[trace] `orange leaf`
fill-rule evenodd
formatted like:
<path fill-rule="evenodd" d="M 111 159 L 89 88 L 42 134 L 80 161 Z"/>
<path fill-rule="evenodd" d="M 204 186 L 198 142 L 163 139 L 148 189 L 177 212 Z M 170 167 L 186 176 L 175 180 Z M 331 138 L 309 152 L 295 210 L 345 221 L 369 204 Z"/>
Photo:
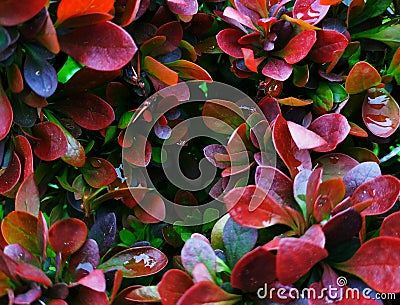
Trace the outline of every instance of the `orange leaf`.
<path fill-rule="evenodd" d="M 341 3 L 343 1 L 341 0 L 320 0 L 320 4 L 323 5 L 336 5 Z"/>
<path fill-rule="evenodd" d="M 153 58 L 147 55 L 144 59 L 142 69 L 157 78 L 161 81 L 168 85 L 174 85 L 178 83 L 178 73 L 177 73 L 169 68 L 165 65 L 159 62 Z"/>
<path fill-rule="evenodd" d="M 301 100 L 294 97 L 286 97 L 288 98 L 278 99 L 278 101 L 279 103 L 284 105 L 293 106 L 305 106 L 313 103 L 313 101 L 309 99 L 310 100 Z"/>
<path fill-rule="evenodd" d="M 91 0 L 87 1 L 81 0 L 62 0 L 58 8 L 57 13 L 57 25 L 63 22 L 71 17 L 76 16 L 81 16 L 93 13 L 107 13 L 111 11 L 114 4 L 114 0 Z"/>
<path fill-rule="evenodd" d="M 164 65 L 178 72 L 179 77 L 186 80 L 197 80 L 212 81 L 212 79 L 208 72 L 201 67 L 196 64 L 186 60 L 178 60 L 176 61 L 168 63 Z"/>
<path fill-rule="evenodd" d="M 350 94 L 355 94 L 360 93 L 364 91 L 381 83 L 381 77 L 378 71 L 370 64 L 364 61 L 361 61 L 354 65 L 350 71 L 348 76 L 346 80 L 345 87 L 346 91 Z"/>

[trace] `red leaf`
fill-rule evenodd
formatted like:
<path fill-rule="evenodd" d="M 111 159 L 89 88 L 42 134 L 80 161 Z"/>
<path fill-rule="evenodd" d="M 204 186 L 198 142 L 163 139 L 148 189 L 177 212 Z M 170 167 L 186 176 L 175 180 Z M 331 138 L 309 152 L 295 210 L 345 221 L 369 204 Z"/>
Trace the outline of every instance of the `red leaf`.
<path fill-rule="evenodd" d="M 148 55 L 149 54 L 155 49 L 157 49 L 161 47 L 166 41 L 166 36 L 153 36 L 153 37 L 145 41 L 140 47 L 141 55 L 144 56 Z"/>
<path fill-rule="evenodd" d="M 293 227 L 293 222 L 286 210 L 276 202 L 262 189 L 254 185 L 251 185 L 246 187 L 238 187 L 233 189 L 226 194 L 224 198 L 224 201 L 231 216 L 237 223 L 243 226 L 254 228 L 263 228 L 271 226 L 275 224 L 285 224 Z"/>
<path fill-rule="evenodd" d="M 361 137 L 365 138 L 368 137 L 368 133 L 366 131 L 356 124 L 352 122 L 349 122 L 351 128 L 349 134 L 354 136 Z"/>
<path fill-rule="evenodd" d="M 13 211 L 4 218 L 1 223 L 1 230 L 4 238 L 8 244 L 12 244 L 16 243 L 22 246 L 33 254 L 41 254 L 39 250 L 38 241 L 36 234 L 32 234 L 32 232 L 36 232 L 37 228 L 38 220 L 36 217 L 29 213 L 21 211 Z"/>
<path fill-rule="evenodd" d="M 276 56 L 283 57 L 288 64 L 294 64 L 300 61 L 306 57 L 317 39 L 317 35 L 315 30 L 306 30 L 295 36 L 291 39 L 283 49 L 275 53 Z"/>
<path fill-rule="evenodd" d="M 35 37 L 35 39 L 48 49 L 52 53 L 56 54 L 60 52 L 60 47 L 56 30 L 50 17 L 47 11 L 46 12 L 47 16 L 44 25 Z"/>
<path fill-rule="evenodd" d="M 90 14 L 95 13 L 107 13 L 111 11 L 114 4 L 114 0 L 94 0 L 86 1 L 66 0 L 62 0 L 59 5 L 57 11 L 57 23 L 60 24 L 66 20 L 72 17 L 81 16 Z"/>
<path fill-rule="evenodd" d="M 278 203 L 282 205 L 287 205 L 293 207 L 297 206 L 293 199 L 293 181 L 283 173 L 279 170 L 274 167 L 270 166 L 258 166 L 256 170 L 255 179 L 256 185 L 261 188 L 265 191 Z"/>
<path fill-rule="evenodd" d="M 235 266 L 232 271 L 231 281 L 232 287 L 242 290 L 244 292 L 253 292 L 267 284 L 273 282 L 276 278 L 276 256 L 262 248 L 259 247 L 251 251 L 241 258 Z M 260 266 L 264 266 L 261 269 Z"/>
<path fill-rule="evenodd" d="M 158 290 L 160 295 L 162 304 L 165 305 L 175 305 L 183 294 L 193 285 L 193 281 L 188 274 L 180 270 L 176 269 L 171 269 L 164 274 L 158 286 Z"/>
<path fill-rule="evenodd" d="M 313 61 L 319 63 L 326 63 L 334 61 L 340 52 L 343 52 L 346 48 L 349 42 L 347 38 L 342 34 L 334 30 L 318 30 L 317 33 L 317 40 L 313 47 L 309 53 L 309 58 Z"/>
<path fill-rule="evenodd" d="M 52 248 L 55 252 L 60 252 L 64 258 L 65 258 L 77 251 L 85 242 L 87 237 L 88 231 L 86 224 L 82 221 L 76 218 L 69 218 L 67 219 L 59 220 L 50 227 L 49 232 L 49 243 Z"/>
<path fill-rule="evenodd" d="M 23 181 L 16 194 L 15 201 L 15 210 L 25 211 L 34 215 L 37 216 L 39 212 L 40 204 L 39 190 L 37 185 L 35 181 L 35 177 L 33 173 Z"/>
<path fill-rule="evenodd" d="M 80 126 L 89 130 L 99 130 L 108 127 L 112 123 L 115 118 L 114 112 L 112 107 L 102 99 L 95 95 L 88 93 L 81 93 L 81 94 L 70 97 L 62 101 L 57 105 L 59 109 L 67 114 Z"/>
<path fill-rule="evenodd" d="M 324 139 L 328 144 L 313 149 L 318 152 L 327 152 L 335 149 L 337 145 L 343 141 L 347 136 L 350 131 L 350 126 L 345 116 L 340 114 L 332 113 L 323 115 L 314 120 L 309 127 L 309 130 L 313 131 Z"/>
<path fill-rule="evenodd" d="M 98 292 L 102 292 L 105 291 L 106 287 L 106 282 L 103 270 L 100 270 L 96 269 L 91 272 L 86 276 L 80 279 L 79 281 L 69 285 L 69 287 L 73 287 L 79 285 L 81 285 L 91 289 Z"/>
<path fill-rule="evenodd" d="M 313 170 L 308 180 L 307 186 L 306 189 L 306 219 L 310 219 L 309 218 L 312 213 L 314 205 L 318 197 L 319 193 L 319 189 L 321 184 L 322 172 L 322 168 L 318 168 Z"/>
<path fill-rule="evenodd" d="M 182 39 L 183 35 L 183 30 L 181 24 L 177 21 L 173 21 L 164 24 L 157 30 L 154 36 L 166 36 L 166 41 L 161 47 L 154 50 L 150 55 L 154 57 L 161 55 L 167 54 L 175 50 L 179 45 Z"/>
<path fill-rule="evenodd" d="M 0 85 L 0 114 L 1 112 L 0 121 L 0 141 L 4 139 L 8 134 L 11 128 L 13 119 L 13 111 L 9 100 L 1 84 Z M 1 3 L 0 6 L 2 5 Z"/>
<path fill-rule="evenodd" d="M 262 74 L 273 79 L 281 81 L 284 81 L 288 79 L 292 73 L 293 69 L 291 65 L 280 59 L 270 58 L 269 57 L 268 61 L 262 70 Z"/>
<path fill-rule="evenodd" d="M 376 178 L 363 183 L 359 186 L 357 188 L 352 195 L 351 198 L 353 205 L 371 200 L 373 200 L 372 204 L 367 208 L 360 213 L 365 216 L 382 214 L 390 210 L 397 200 L 400 195 L 400 181 L 396 177 L 388 175 L 384 175 Z"/>
<path fill-rule="evenodd" d="M 166 214 L 166 210 L 164 202 L 162 198 L 156 194 L 151 193 L 147 193 L 143 200 L 139 202 L 139 205 L 134 208 L 135 215 L 141 222 L 146 223 L 157 223 L 164 220 Z"/>
<path fill-rule="evenodd" d="M 164 64 L 169 68 L 178 72 L 179 77 L 185 80 L 195 80 L 212 81 L 212 79 L 208 72 L 204 69 L 198 65 L 189 61 L 185 60 L 181 59 L 183 60 L 178 60 L 173 62 L 167 63 Z"/>
<path fill-rule="evenodd" d="M 358 277 L 364 281 L 370 287 L 380 292 L 391 293 L 400 293 L 400 239 L 386 236 L 380 236 L 372 239 L 361 245 L 361 246 L 353 256 L 348 261 L 334 265 L 335 267 Z"/>
<path fill-rule="evenodd" d="M 168 261 L 167 257 L 159 250 L 155 248 L 149 246 L 140 247 L 130 248 L 122 251 L 116 254 L 106 261 L 101 264 L 97 269 L 110 270 L 121 270 L 124 277 L 128 278 L 132 278 L 146 276 L 154 274 L 160 271 L 167 265 Z"/>
<path fill-rule="evenodd" d="M 165 66 L 165 65 L 159 62 L 152 57 L 147 55 L 144 59 L 142 69 L 155 77 L 167 85 L 172 86 L 178 83 L 178 73 Z"/>
<path fill-rule="evenodd" d="M 338 153 L 330 153 L 332 154 L 327 154 L 315 160 L 315 164 L 323 168 L 323 175 L 322 180 L 325 180 L 335 178 L 343 178 L 347 172 L 359 164 L 356 160 L 344 154 Z"/>
<path fill-rule="evenodd" d="M 28 0 L 22 0 L 17 2 L 13 1 L 0 1 L 0 25 L 5 26 L 13 26 L 26 21 L 33 17 L 46 5 L 47 1 L 45 0 L 32 1 Z"/>
<path fill-rule="evenodd" d="M 86 182 L 91 186 L 95 188 L 100 188 L 108 185 L 115 181 L 117 174 L 114 167 L 110 162 L 106 160 L 101 158 L 92 157 L 86 159 L 86 162 L 83 168 L 80 169 Z"/>
<path fill-rule="evenodd" d="M 400 124 L 400 107 L 391 95 L 383 88 L 377 88 L 375 89 L 370 89 L 365 97 L 362 107 L 362 114 L 363 120 L 368 129 L 376 136 L 386 138 L 392 135 L 398 128 Z"/>
<path fill-rule="evenodd" d="M 388 236 L 393 237 L 400 238 L 400 212 L 396 212 L 384 218 L 380 231 L 380 236 Z"/>
<path fill-rule="evenodd" d="M 124 138 L 124 143 L 132 141 L 131 147 L 123 148 L 123 157 L 125 161 L 134 165 L 141 167 L 146 167 L 150 163 L 152 155 L 152 147 L 150 143 L 145 136 L 137 134 L 133 135 L 127 132 Z"/>
<path fill-rule="evenodd" d="M 33 173 L 33 158 L 32 149 L 30 144 L 26 137 L 21 135 L 17 135 L 14 139 L 15 151 L 21 158 L 20 160 L 21 162 L 21 166 L 24 168 L 23 173 L 21 177 L 21 181 L 23 181 Z"/>
<path fill-rule="evenodd" d="M 257 69 L 258 65 L 265 59 L 265 57 L 261 57 L 256 59 L 254 58 L 254 54 L 253 50 L 246 48 L 242 48 L 242 52 L 244 57 L 244 61 L 247 68 L 251 71 L 256 73 L 258 72 Z"/>
<path fill-rule="evenodd" d="M 177 305 L 195 305 L 212 304 L 216 304 L 220 303 L 226 305 L 232 305 L 238 302 L 241 298 L 241 296 L 236 295 L 228 293 L 222 289 L 218 286 L 211 282 L 205 281 L 196 284 L 187 290 L 177 303 Z"/>
<path fill-rule="evenodd" d="M 310 154 L 307 150 L 302 150 L 297 147 L 291 136 L 286 120 L 280 115 L 276 118 L 273 130 L 273 142 L 276 149 L 279 155 L 285 164 L 288 168 L 291 174 L 293 179 L 301 169 L 312 169 Z"/>
<path fill-rule="evenodd" d="M 317 263 L 328 256 L 328 252 L 323 248 L 305 239 L 293 238 L 282 238 L 279 243 L 279 247 L 276 260 L 276 273 L 280 282 L 285 285 L 291 284 L 297 281 L 311 269 Z"/>
<path fill-rule="evenodd" d="M 98 292 L 84 286 L 78 286 L 77 291 L 74 291 L 74 296 L 71 301 L 67 301 L 69 305 L 77 305 L 86 304 L 90 305 L 94 304 L 99 305 L 109 305 L 108 297 L 106 293 L 104 292 Z"/>
<path fill-rule="evenodd" d="M 336 5 L 341 3 L 343 1 L 341 0 L 320 0 L 320 4 L 323 5 Z"/>
<path fill-rule="evenodd" d="M 16 268 L 15 273 L 20 277 L 25 280 L 32 281 L 43 285 L 48 287 L 52 285 L 52 282 L 46 275 L 43 271 L 34 266 L 29 264 L 25 264 L 21 263 Z"/>
<path fill-rule="evenodd" d="M 326 145 L 327 143 L 323 138 L 314 132 L 310 130 L 309 130 L 302 126 L 287 120 L 287 124 L 291 135 L 293 140 L 296 144 L 296 146 L 300 149 L 315 149 L 322 146 Z"/>
<path fill-rule="evenodd" d="M 92 89 L 98 88 L 108 83 L 121 75 L 121 71 L 119 69 L 112 71 L 98 71 L 84 67 L 75 74 L 65 85 L 65 91 L 70 94 L 74 94 L 79 93 Z"/>
<path fill-rule="evenodd" d="M 58 29 L 73 28 L 88 26 L 96 24 L 105 22 L 113 19 L 114 16 L 108 13 L 92 13 L 85 15 L 81 15 L 69 18 L 57 27 Z"/>
<path fill-rule="evenodd" d="M 7 78 L 10 91 L 14 93 L 21 93 L 24 88 L 24 82 L 22 74 L 20 69 L 16 63 L 13 63 L 13 64 L 7 67 Z"/>
<path fill-rule="evenodd" d="M 217 42 L 219 47 L 227 54 L 235 58 L 243 58 L 242 45 L 239 44 L 238 41 L 244 34 L 242 31 L 235 29 L 229 28 L 221 31 L 216 35 Z"/>
<path fill-rule="evenodd" d="M 102 71 L 110 71 L 119 69 L 129 62 L 136 52 L 137 48 L 130 35 L 120 27 L 108 21 L 106 22 L 79 28 L 73 30 L 67 34 L 59 37 L 61 49 L 66 53 L 85 65 L 89 68 Z"/>
<path fill-rule="evenodd" d="M 372 87 L 379 85 L 381 82 L 381 77 L 378 71 L 370 64 L 366 62 L 362 61 L 355 64 L 350 71 L 348 75 L 346 80 L 345 87 L 346 91 L 350 94 L 356 94 L 364 91 Z"/>
<path fill-rule="evenodd" d="M 197 0 L 167 0 L 167 5 L 170 11 L 175 14 L 180 15 L 191 16 L 196 14 L 198 10 L 198 4 Z"/>
<path fill-rule="evenodd" d="M 322 5 L 320 4 L 320 0 L 296 0 L 293 9 L 293 16 L 294 18 L 303 20 L 312 25 L 316 24 L 322 20 L 328 12 L 330 6 Z"/>
<path fill-rule="evenodd" d="M 67 152 L 68 146 L 67 138 L 61 128 L 54 123 L 50 122 L 43 122 L 36 125 L 32 127 L 32 132 L 35 139 L 34 148 L 34 152 L 41 160 L 48 161 L 52 161 L 57 159 L 64 155 Z"/>
<path fill-rule="evenodd" d="M 18 182 L 20 178 L 21 174 L 21 163 L 19 158 L 15 152 L 13 152 L 8 165 L 6 169 L 4 170 L 0 176 L 0 194 L 3 194 L 8 192 L 14 188 Z"/>

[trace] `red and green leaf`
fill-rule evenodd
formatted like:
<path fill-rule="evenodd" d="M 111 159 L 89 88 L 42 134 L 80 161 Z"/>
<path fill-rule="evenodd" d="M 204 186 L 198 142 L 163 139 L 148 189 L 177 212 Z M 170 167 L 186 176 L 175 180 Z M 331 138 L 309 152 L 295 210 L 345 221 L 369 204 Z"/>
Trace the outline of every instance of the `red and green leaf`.
<path fill-rule="evenodd" d="M 124 277 L 128 278 L 132 278 L 146 276 L 154 274 L 158 272 L 163 269 L 166 265 L 168 261 L 167 257 L 159 250 L 155 248 L 148 246 L 143 247 L 137 247 L 124 250 L 116 254 L 109 259 L 98 266 L 98 269 L 106 270 L 121 270 Z"/>
<path fill-rule="evenodd" d="M 165 66 L 177 72 L 180 78 L 184 79 L 185 80 L 195 80 L 212 81 L 212 79 L 208 72 L 204 69 L 198 65 L 189 61 L 183 59 L 168 63 L 165 63 Z"/>
<path fill-rule="evenodd" d="M 85 165 L 80 169 L 86 182 L 91 186 L 96 188 L 100 188 L 108 185 L 115 181 L 117 174 L 114 167 L 110 162 L 106 160 L 101 158 L 92 157 L 86 159 Z"/>
<path fill-rule="evenodd" d="M 178 79 L 179 77 L 178 73 L 169 68 L 152 57 L 150 56 L 146 56 L 143 61 L 142 69 L 147 72 L 151 75 L 158 79 L 162 82 L 167 85 L 172 86 L 178 83 Z"/>
<path fill-rule="evenodd" d="M 37 216 L 39 212 L 40 204 L 39 190 L 37 185 L 35 181 L 35 177 L 33 173 L 25 179 L 21 184 L 16 194 L 15 201 L 15 210 L 25 211 L 34 215 Z"/>
<path fill-rule="evenodd" d="M 360 61 L 353 66 L 348 75 L 346 80 L 345 87 L 346 91 L 350 94 L 355 94 L 360 93 L 372 87 L 379 85 L 381 82 L 381 77 L 378 71 L 370 64 L 364 61 Z"/>

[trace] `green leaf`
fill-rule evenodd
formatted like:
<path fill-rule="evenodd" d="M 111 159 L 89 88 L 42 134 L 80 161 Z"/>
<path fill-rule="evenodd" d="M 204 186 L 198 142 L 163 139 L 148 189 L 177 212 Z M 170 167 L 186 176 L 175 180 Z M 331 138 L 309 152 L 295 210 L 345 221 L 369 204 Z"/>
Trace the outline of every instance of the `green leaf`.
<path fill-rule="evenodd" d="M 379 27 L 368 30 L 363 32 L 357 33 L 352 35 L 352 39 L 366 38 L 375 40 L 380 41 L 386 44 L 392 48 L 396 48 L 400 46 L 400 24 L 398 20 L 385 24 Z"/>
<path fill-rule="evenodd" d="M 350 21 L 350 27 L 360 24 L 369 19 L 380 15 L 384 13 L 388 7 L 392 4 L 393 0 L 382 0 L 378 1 L 374 0 L 368 0 L 366 2 L 364 10 L 362 11 L 360 15 Z"/>
<path fill-rule="evenodd" d="M 314 111 L 318 114 L 323 114 L 331 110 L 332 109 L 334 100 L 333 93 L 329 86 L 326 82 L 320 82 L 320 83 L 317 89 L 313 95 L 312 98 L 314 102 L 312 106 L 313 106 Z"/>
<path fill-rule="evenodd" d="M 331 90 L 333 94 L 333 102 L 336 103 L 340 103 L 346 100 L 349 96 L 343 86 L 337 83 L 330 82 L 328 85 Z"/>
<path fill-rule="evenodd" d="M 110 142 L 118 136 L 118 127 L 116 126 L 109 126 L 107 129 L 105 137 L 104 144 L 108 144 Z"/>
<path fill-rule="evenodd" d="M 63 66 L 59 71 L 57 74 L 58 80 L 60 82 L 64 84 L 70 80 L 74 75 L 76 73 L 85 66 L 83 65 L 71 57 L 69 55 L 67 60 Z"/>
<path fill-rule="evenodd" d="M 131 231 L 126 229 L 122 229 L 119 233 L 119 236 L 122 242 L 127 245 L 131 245 L 137 241 L 136 236 Z"/>
<path fill-rule="evenodd" d="M 123 129 L 127 128 L 133 117 L 135 113 L 136 112 L 129 112 L 131 111 L 123 113 L 118 123 L 118 128 Z"/>

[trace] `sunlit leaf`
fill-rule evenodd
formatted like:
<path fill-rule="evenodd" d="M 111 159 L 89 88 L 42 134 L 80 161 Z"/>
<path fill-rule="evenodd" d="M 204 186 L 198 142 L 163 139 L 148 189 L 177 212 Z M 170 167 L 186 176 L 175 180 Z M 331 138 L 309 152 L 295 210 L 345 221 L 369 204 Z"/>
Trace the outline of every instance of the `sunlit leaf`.
<path fill-rule="evenodd" d="M 110 0 L 103 1 L 103 0 L 80 1 L 68 0 L 62 0 L 59 5 L 57 11 L 57 23 L 60 24 L 66 20 L 72 17 L 81 16 L 93 13 L 106 13 L 110 12 L 114 5 L 114 1 Z"/>
<path fill-rule="evenodd" d="M 350 71 L 346 80 L 345 86 L 346 90 L 349 94 L 356 94 L 364 91 L 374 86 L 378 85 L 381 81 L 381 77 L 378 71 L 370 64 L 364 61 L 361 61 L 356 64 L 353 67 Z"/>

